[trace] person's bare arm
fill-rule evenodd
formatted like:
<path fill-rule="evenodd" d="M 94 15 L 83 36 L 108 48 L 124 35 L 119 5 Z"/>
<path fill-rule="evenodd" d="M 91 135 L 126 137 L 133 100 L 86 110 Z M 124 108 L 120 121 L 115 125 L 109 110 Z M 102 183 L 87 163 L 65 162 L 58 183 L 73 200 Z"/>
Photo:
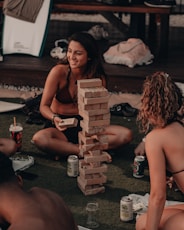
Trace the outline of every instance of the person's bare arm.
<path fill-rule="evenodd" d="M 148 161 L 149 165 L 150 181 L 150 194 L 148 211 L 147 216 L 146 226 L 146 230 L 158 230 L 158 228 L 164 207 L 166 198 L 166 162 L 164 153 L 162 147 L 161 143 L 161 139 L 157 131 L 154 131 L 147 135 L 146 139 L 145 148 Z"/>
<path fill-rule="evenodd" d="M 14 140 L 7 138 L 0 138 L 0 152 L 1 152 L 7 155 L 8 156 L 12 156 L 14 153 L 15 155 L 15 153 L 17 149 L 16 142 Z"/>
<path fill-rule="evenodd" d="M 138 156 L 139 155 L 144 156 L 145 154 L 145 138 L 142 139 L 142 140 L 137 146 L 134 150 L 135 155 Z"/>
<path fill-rule="evenodd" d="M 52 68 L 47 77 L 45 84 L 41 101 L 40 106 L 40 111 L 43 116 L 47 119 L 51 120 L 53 117 L 54 112 L 52 111 L 50 107 L 52 103 L 53 99 L 55 96 L 60 83 L 60 75 L 62 75 L 62 67 L 58 66 L 56 66 Z"/>

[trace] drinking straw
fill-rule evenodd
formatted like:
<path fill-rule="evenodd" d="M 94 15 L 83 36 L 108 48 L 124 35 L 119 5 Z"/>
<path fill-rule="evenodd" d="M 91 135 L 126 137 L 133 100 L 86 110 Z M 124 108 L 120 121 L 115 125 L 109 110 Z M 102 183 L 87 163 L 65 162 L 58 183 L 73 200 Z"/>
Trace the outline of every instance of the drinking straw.
<path fill-rule="evenodd" d="M 16 117 L 13 117 L 13 123 L 15 127 L 16 125 Z"/>

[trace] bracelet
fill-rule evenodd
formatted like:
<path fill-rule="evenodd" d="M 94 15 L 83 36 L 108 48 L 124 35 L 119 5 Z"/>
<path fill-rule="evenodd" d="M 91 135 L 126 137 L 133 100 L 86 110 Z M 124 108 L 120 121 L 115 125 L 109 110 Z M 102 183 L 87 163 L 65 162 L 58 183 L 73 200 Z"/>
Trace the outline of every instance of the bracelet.
<path fill-rule="evenodd" d="M 54 121 L 55 117 L 59 117 L 59 115 L 57 114 L 53 114 L 51 121 L 53 125 L 54 123 L 55 125 Z"/>
<path fill-rule="evenodd" d="M 146 143 L 145 142 L 145 138 L 146 140 L 145 136 L 143 139 L 142 137 L 142 142 Z"/>

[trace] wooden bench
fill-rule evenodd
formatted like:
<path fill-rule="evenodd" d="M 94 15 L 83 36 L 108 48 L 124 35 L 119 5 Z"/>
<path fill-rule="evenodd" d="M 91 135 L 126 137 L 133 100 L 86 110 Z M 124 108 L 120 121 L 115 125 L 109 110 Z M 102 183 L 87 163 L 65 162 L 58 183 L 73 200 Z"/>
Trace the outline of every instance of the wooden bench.
<path fill-rule="evenodd" d="M 169 22 L 170 8 L 149 7 L 144 5 L 117 6 L 113 5 L 108 5 L 103 3 L 97 2 L 91 2 L 77 1 L 65 2 L 57 3 L 57 1 L 53 5 L 52 12 L 79 12 L 93 13 L 95 12 L 101 14 L 111 23 L 122 32 L 127 32 L 129 37 L 136 37 L 142 39 L 145 43 L 145 41 L 148 36 L 148 46 L 150 42 L 155 43 L 155 41 L 152 41 L 153 36 L 156 38 L 158 38 L 156 50 L 157 50 L 158 56 L 167 56 L 168 49 L 169 27 Z M 114 14 L 119 13 L 120 15 L 126 13 L 131 14 L 133 19 L 129 28 L 123 21 L 121 17 Z M 148 35 L 146 34 L 145 23 L 145 16 L 147 13 L 149 16 L 149 26 Z M 160 15 L 160 28 L 158 31 L 155 23 L 155 19 L 156 15 Z M 0 9 L 3 5 L 3 1 L 0 1 Z M 134 15 L 137 18 L 133 18 Z"/>
<path fill-rule="evenodd" d="M 111 23 L 117 28 L 121 31 L 128 31 L 128 37 L 134 37 L 141 38 L 144 42 L 148 36 L 148 43 L 154 42 L 156 41 L 152 41 L 153 36 L 158 39 L 156 48 L 157 50 L 158 56 L 166 57 L 168 50 L 169 26 L 169 18 L 171 10 L 170 8 L 150 7 L 143 5 L 118 6 L 105 4 L 96 2 L 95 3 L 89 2 L 75 2 L 71 2 L 59 3 L 55 3 L 53 6 L 53 11 L 68 12 L 85 12 L 89 13 L 92 12 L 96 12 L 102 15 Z M 127 28 L 127 25 L 123 23 L 122 18 L 113 13 L 121 13 L 119 14 L 127 13 L 132 15 L 132 20 L 131 24 L 129 28 Z M 149 25 L 148 34 L 146 34 L 146 30 L 145 17 L 147 13 L 149 17 Z M 160 27 L 157 31 L 156 20 L 156 15 L 160 15 Z"/>

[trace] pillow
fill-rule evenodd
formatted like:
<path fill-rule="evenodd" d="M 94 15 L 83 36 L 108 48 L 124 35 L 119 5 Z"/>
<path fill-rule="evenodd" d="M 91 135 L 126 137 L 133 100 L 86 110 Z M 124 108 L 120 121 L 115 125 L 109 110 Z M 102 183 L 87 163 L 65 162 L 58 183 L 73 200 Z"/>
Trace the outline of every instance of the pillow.
<path fill-rule="evenodd" d="M 151 63 L 154 57 L 151 53 L 148 47 L 148 46 L 145 45 L 141 39 L 133 38 L 131 38 L 126 41 L 123 41 L 115 45 L 110 47 L 103 55 L 105 62 L 109 63 L 110 64 L 118 64 L 125 65 L 131 68 L 132 68 L 137 65 L 141 65 L 145 64 L 147 65 Z"/>

